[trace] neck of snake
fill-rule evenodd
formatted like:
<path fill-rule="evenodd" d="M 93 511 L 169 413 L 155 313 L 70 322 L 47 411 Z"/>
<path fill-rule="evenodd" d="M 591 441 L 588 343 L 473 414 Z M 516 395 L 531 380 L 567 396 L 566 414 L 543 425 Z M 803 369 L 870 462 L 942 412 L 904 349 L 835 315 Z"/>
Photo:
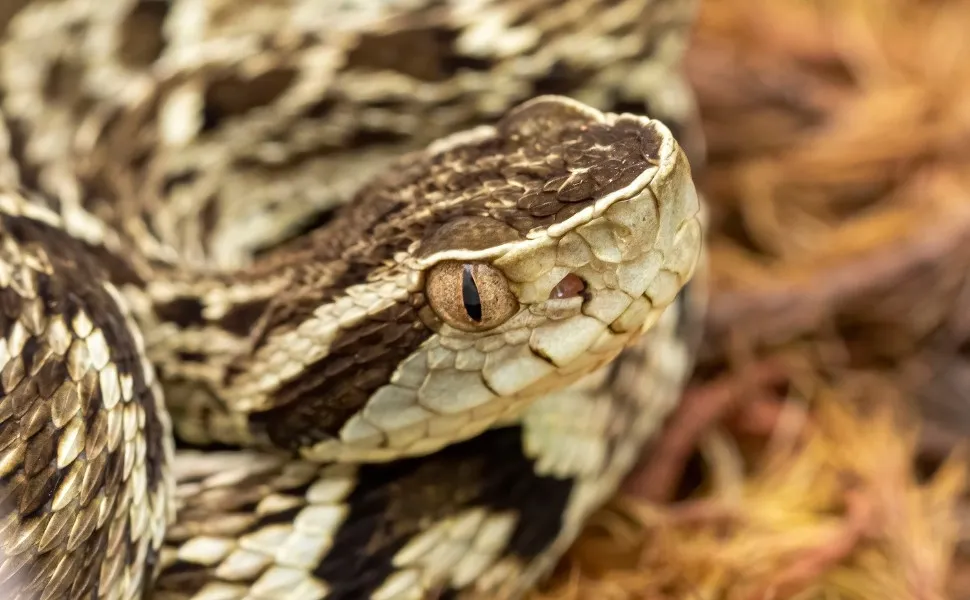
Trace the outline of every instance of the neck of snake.
<path fill-rule="evenodd" d="M 202 381 L 220 387 L 230 384 L 233 370 L 242 370 L 246 362 L 254 359 L 260 348 L 267 346 L 273 333 L 282 333 L 311 313 L 314 306 L 334 290 L 334 265 L 329 261 L 322 262 L 310 253 L 280 254 L 272 254 L 248 267 L 231 272 L 189 268 L 177 263 L 158 267 L 140 286 L 128 286 L 123 290 L 134 301 L 136 318 L 144 330 L 149 354 L 166 376 Z M 314 265 L 323 272 L 314 282 L 309 265 Z"/>
<path fill-rule="evenodd" d="M 131 290 L 129 295 L 143 299 L 135 313 L 145 333 L 149 354 L 167 388 L 177 393 L 167 394 L 179 427 L 179 412 L 201 412 L 182 421 L 210 419 L 206 431 L 228 431 L 218 442 L 252 444 L 254 437 L 279 448 L 293 448 L 338 436 L 342 428 L 380 386 L 389 381 L 395 370 L 433 334 L 418 315 L 421 308 L 400 279 L 367 279 L 381 263 L 334 258 L 324 247 L 309 245 L 304 251 L 280 250 L 233 274 L 160 271 L 145 288 Z M 219 418 L 231 425 L 210 424 Z"/>
<path fill-rule="evenodd" d="M 247 266 L 232 272 L 193 270 L 174 263 L 156 269 L 142 286 L 129 286 L 125 291 L 133 300 L 134 312 L 145 333 L 147 350 L 164 375 L 203 383 L 225 396 L 242 394 L 261 376 L 274 377 L 281 368 L 287 372 L 276 385 L 262 386 L 256 405 L 287 405 L 301 394 L 296 389 L 312 384 L 341 360 L 339 352 L 363 343 L 379 347 L 387 344 L 371 331 L 375 323 L 396 323 L 411 330 L 422 329 L 410 294 L 392 270 L 384 280 L 372 281 L 368 277 L 385 266 L 395 250 L 393 244 L 376 245 L 336 223 L 310 232 L 299 244 L 279 246 Z M 397 351 L 409 354 L 427 335 L 414 336 Z M 280 362 L 285 354 L 292 354 L 284 367 Z M 302 363 L 298 371 L 291 365 Z"/>

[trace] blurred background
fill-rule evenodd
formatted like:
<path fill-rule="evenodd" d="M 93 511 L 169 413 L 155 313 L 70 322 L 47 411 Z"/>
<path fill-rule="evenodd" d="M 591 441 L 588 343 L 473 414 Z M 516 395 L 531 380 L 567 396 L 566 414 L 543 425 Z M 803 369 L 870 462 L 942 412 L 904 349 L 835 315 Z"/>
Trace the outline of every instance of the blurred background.
<path fill-rule="evenodd" d="M 701 364 L 681 406 L 620 497 L 597 515 L 540 598 L 843 599 L 970 599 L 965 456 L 961 438 L 970 428 L 970 292 L 967 281 L 970 237 L 970 7 L 967 0 L 703 0 L 686 61 L 691 83 L 698 94 L 709 163 L 696 174 L 711 209 L 712 295 Z"/>

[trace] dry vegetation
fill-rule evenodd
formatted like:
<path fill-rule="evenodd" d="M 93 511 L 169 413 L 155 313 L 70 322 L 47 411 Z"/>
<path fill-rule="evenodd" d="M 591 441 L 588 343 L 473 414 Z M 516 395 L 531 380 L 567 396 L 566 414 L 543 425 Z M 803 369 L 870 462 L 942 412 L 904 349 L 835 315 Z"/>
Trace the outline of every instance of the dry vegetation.
<path fill-rule="evenodd" d="M 712 210 L 711 247 L 714 288 L 702 363 L 680 409 L 619 498 L 597 516 L 538 598 L 576 599 L 923 600 L 970 598 L 970 561 L 967 557 L 967 465 L 960 440 L 970 424 L 970 51 L 970 0 L 704 0 L 687 65 L 699 97 L 710 162 L 697 173 Z"/>

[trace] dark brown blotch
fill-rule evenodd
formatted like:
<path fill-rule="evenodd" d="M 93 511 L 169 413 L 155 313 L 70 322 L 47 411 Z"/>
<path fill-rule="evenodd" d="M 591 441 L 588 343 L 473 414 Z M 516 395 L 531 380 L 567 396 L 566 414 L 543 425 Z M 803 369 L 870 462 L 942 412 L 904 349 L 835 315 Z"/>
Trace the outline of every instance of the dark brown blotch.
<path fill-rule="evenodd" d="M 443 28 L 437 24 L 429 26 L 419 26 L 382 33 L 369 33 L 362 35 L 354 49 L 348 54 L 346 65 L 348 69 L 375 70 L 389 70 L 409 76 L 422 81 L 432 82 L 443 81 L 461 69 L 485 71 L 493 65 L 488 59 L 459 54 L 455 46 L 455 42 L 460 32 Z"/>
<path fill-rule="evenodd" d="M 210 130 L 219 126 L 227 119 L 244 115 L 252 109 L 272 103 L 284 94 L 297 77 L 297 71 L 293 69 L 279 68 L 262 73 L 250 79 L 234 74 L 217 77 L 209 84 L 204 97 L 203 130 Z"/>
<path fill-rule="evenodd" d="M 197 180 L 199 176 L 199 171 L 192 169 L 186 169 L 177 172 L 168 174 L 163 178 L 161 186 L 161 193 L 166 196 L 171 194 L 177 187 L 190 184 Z M 151 215 L 143 215 L 143 217 L 149 217 L 145 220 L 151 220 Z"/>
<path fill-rule="evenodd" d="M 43 507 L 47 506 L 59 484 L 62 476 L 53 464 L 48 463 L 39 472 L 26 474 L 25 484 L 21 489 L 22 494 L 19 499 L 18 511 L 22 518 L 29 518 L 33 516 Z"/>
<path fill-rule="evenodd" d="M 459 515 L 471 507 L 482 508 L 490 512 L 513 515 L 515 522 L 509 541 L 500 552 L 530 563 L 561 536 L 562 516 L 573 489 L 573 479 L 537 476 L 533 461 L 522 452 L 522 430 L 516 426 L 490 430 L 468 441 L 453 444 L 429 456 L 405 459 L 384 464 L 365 464 L 358 470 L 356 487 L 346 501 L 350 510 L 333 538 L 332 547 L 312 572 L 319 580 L 345 582 L 340 592 L 347 598 L 368 598 L 395 569 L 393 558 L 414 535 L 426 529 L 428 524 Z"/>
<path fill-rule="evenodd" d="M 28 152 L 27 147 L 31 127 L 23 121 L 11 117 L 6 113 L 0 113 L 0 122 L 7 132 L 7 144 L 6 155 L 17 167 L 20 184 L 27 189 L 41 189 L 40 176 L 40 168 Z M 0 23 L 0 39 L 2 39 L 2 23 Z M 54 204 L 59 205 L 59 200 L 51 199 Z"/>
<path fill-rule="evenodd" d="M 119 50 L 119 57 L 127 66 L 138 69 L 146 68 L 160 56 L 164 48 L 165 38 L 163 31 L 163 26 L 170 7 L 170 2 L 148 1 L 143 1 L 137 3 L 119 28 L 122 35 Z"/>
<path fill-rule="evenodd" d="M 192 297 L 179 297 L 167 302 L 158 303 L 154 306 L 154 310 L 158 318 L 163 321 L 173 323 L 182 328 L 197 327 L 206 324 L 206 320 L 203 315 L 203 305 L 199 299 Z"/>
<path fill-rule="evenodd" d="M 23 297 L 11 288 L 0 288 L 0 312 L 9 319 L 15 319 L 20 315 L 23 305 Z"/>
<path fill-rule="evenodd" d="M 76 58 L 72 60 L 62 56 L 53 61 L 47 74 L 42 92 L 45 98 L 53 102 L 62 101 L 68 98 L 76 97 L 83 81 L 84 65 L 79 63 Z"/>
<path fill-rule="evenodd" d="M 212 572 L 216 568 L 180 560 L 175 563 L 164 568 L 161 573 L 155 592 L 160 593 L 173 592 L 190 597 L 198 593 L 207 584 L 215 578 Z"/>
<path fill-rule="evenodd" d="M 243 337 L 248 336 L 251 332 L 254 326 L 265 312 L 270 304 L 270 300 L 265 298 L 258 298 L 233 305 L 218 321 L 219 326 L 232 334 Z"/>
<path fill-rule="evenodd" d="M 0 217 L 0 229 L 21 244 L 44 248 L 48 256 L 69 272 L 64 281 L 72 282 L 82 278 L 78 275 L 82 273 L 101 279 L 107 279 L 117 285 L 133 284 L 140 285 L 145 284 L 132 264 L 101 246 L 89 244 L 69 235 L 65 231 L 30 218 L 5 214 Z M 92 282 L 86 280 L 80 289 L 92 288 Z"/>
<path fill-rule="evenodd" d="M 45 347 L 45 359 L 33 376 L 33 380 L 41 397 L 46 398 L 51 398 L 64 381 L 68 380 L 68 370 L 63 360 L 48 347 Z"/>
<path fill-rule="evenodd" d="M 561 94 L 566 95 L 588 84 L 595 74 L 595 69 L 582 68 L 569 64 L 563 60 L 559 60 L 541 77 L 535 80 L 533 87 L 533 96 L 538 96 L 550 94 Z"/>
<path fill-rule="evenodd" d="M 178 351 L 177 355 L 180 361 L 190 363 L 203 363 L 207 361 L 208 355 L 200 352 Z"/>
<path fill-rule="evenodd" d="M 48 467 L 54 467 L 55 445 L 55 431 L 52 427 L 48 427 L 36 433 L 27 441 L 23 464 L 24 472 L 30 479 L 38 476 Z"/>
<path fill-rule="evenodd" d="M 291 450 L 336 437 L 349 418 L 364 406 L 372 394 L 389 380 L 396 367 L 433 334 L 417 317 L 417 308 L 401 302 L 366 320 L 356 327 L 342 332 L 332 343 L 330 354 L 307 366 L 296 378 L 281 385 L 274 394 L 273 403 L 276 408 L 251 415 L 250 422 L 258 430 L 265 431 L 273 443 L 284 449 Z"/>

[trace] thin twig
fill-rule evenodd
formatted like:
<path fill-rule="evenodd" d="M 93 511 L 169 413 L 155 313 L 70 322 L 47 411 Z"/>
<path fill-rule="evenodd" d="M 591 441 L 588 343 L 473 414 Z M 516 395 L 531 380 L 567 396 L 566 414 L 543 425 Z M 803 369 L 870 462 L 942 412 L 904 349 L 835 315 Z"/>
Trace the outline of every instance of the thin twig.
<path fill-rule="evenodd" d="M 804 554 L 772 578 L 770 583 L 750 596 L 751 600 L 772 600 L 791 597 L 798 591 L 807 586 L 850 555 L 864 537 L 871 526 L 873 515 L 873 506 L 871 500 L 858 490 L 849 490 L 845 496 L 846 506 L 846 518 L 843 527 L 826 544 L 819 546 Z"/>
<path fill-rule="evenodd" d="M 670 500 L 674 494 L 676 482 L 702 434 L 734 408 L 741 397 L 754 390 L 777 384 L 785 380 L 787 372 L 781 361 L 773 359 L 751 365 L 737 374 L 730 374 L 703 385 L 689 389 L 655 446 L 650 451 L 650 458 L 644 468 L 640 469 L 630 478 L 624 488 L 626 492 L 646 500 L 661 502 Z"/>

